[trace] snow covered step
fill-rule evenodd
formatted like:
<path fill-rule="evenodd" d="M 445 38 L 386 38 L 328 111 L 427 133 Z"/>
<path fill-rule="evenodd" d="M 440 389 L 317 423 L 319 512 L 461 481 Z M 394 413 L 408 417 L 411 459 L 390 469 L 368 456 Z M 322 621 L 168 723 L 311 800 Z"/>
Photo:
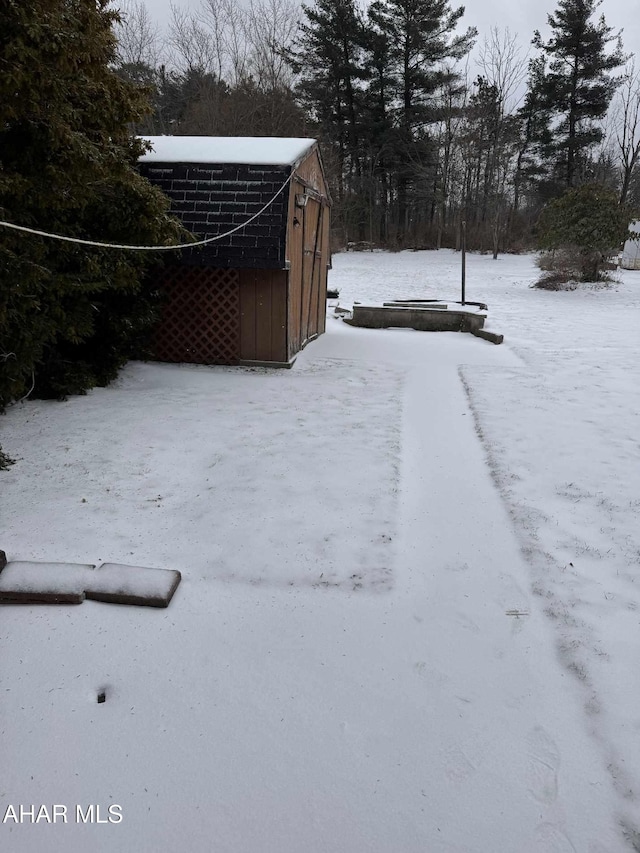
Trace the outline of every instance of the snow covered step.
<path fill-rule="evenodd" d="M 106 563 L 97 568 L 93 565 L 55 562 L 10 561 L 0 571 L 0 601 L 15 603 L 64 603 L 81 604 L 85 598 L 112 603 L 160 607 L 167 607 L 181 579 L 179 571 Z"/>

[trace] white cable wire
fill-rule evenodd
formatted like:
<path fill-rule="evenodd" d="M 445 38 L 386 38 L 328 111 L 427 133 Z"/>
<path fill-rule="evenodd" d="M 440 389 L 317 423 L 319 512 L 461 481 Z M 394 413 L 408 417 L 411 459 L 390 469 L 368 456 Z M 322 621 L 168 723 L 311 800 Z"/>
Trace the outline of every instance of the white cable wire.
<path fill-rule="evenodd" d="M 166 251 L 197 247 L 225 238 L 247 226 L 264 212 L 284 190 L 293 177 L 293 169 L 288 178 L 270 200 L 255 214 L 243 223 L 224 233 L 195 242 L 168 246 L 140 246 L 102 242 L 70 237 L 30 228 L 0 220 L 0 226 L 40 236 L 67 242 L 96 247 L 138 251 Z"/>

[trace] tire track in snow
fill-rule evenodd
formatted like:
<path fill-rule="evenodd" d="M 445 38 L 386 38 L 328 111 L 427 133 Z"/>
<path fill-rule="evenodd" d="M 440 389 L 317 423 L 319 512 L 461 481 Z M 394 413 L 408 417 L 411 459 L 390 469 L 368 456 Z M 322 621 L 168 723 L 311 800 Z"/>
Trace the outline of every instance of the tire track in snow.
<path fill-rule="evenodd" d="M 599 762 L 586 735 L 575 722 L 580 707 L 553 701 L 564 689 L 561 670 L 557 665 L 544 620 L 537 615 L 511 616 L 530 612 L 527 572 L 505 507 L 487 471 L 483 450 L 475 435 L 473 419 L 454 364 L 437 364 L 410 369 L 406 385 L 398 553 L 405 556 L 403 570 L 399 564 L 396 596 L 405 597 L 424 645 L 424 669 L 440 675 L 429 679 L 431 699 L 445 707 L 454 696 L 464 728 L 448 718 L 431 725 L 429 736 L 441 744 L 440 760 L 431 768 L 435 778 L 450 786 L 458 808 L 476 828 L 469 850 L 512 849 L 535 851 L 589 849 L 592 838 L 601 837 L 610 851 L 622 849 L 622 841 L 615 833 L 612 808 L 594 787 L 593 766 Z M 441 824 L 443 846 L 434 849 L 467 849 L 470 839 L 456 835 L 456 827 Z M 490 829 L 482 825 L 490 814 L 501 840 L 492 842 Z M 516 814 L 519 838 L 509 840 Z M 570 753 L 561 760 L 559 743 Z M 500 815 L 492 811 L 500 800 Z M 578 765 L 585 759 L 590 769 Z"/>
<path fill-rule="evenodd" d="M 545 455 L 541 445 L 535 455 L 525 441 L 527 430 L 522 430 L 518 457 L 514 457 L 487 415 L 486 402 L 481 404 L 468 367 L 460 367 L 458 372 L 472 413 L 476 432 L 484 451 L 489 472 L 508 512 L 523 555 L 532 573 L 531 591 L 543 602 L 543 612 L 553 626 L 558 657 L 580 691 L 588 730 L 599 745 L 603 760 L 619 798 L 618 822 L 623 836 L 632 850 L 640 850 L 637 822 L 628 804 L 637 799 L 635 792 L 640 786 L 640 782 L 626 769 L 624 752 L 616 744 L 612 733 L 616 727 L 609 718 L 612 701 L 600 684 L 601 668 L 608 660 L 606 635 L 602 636 L 602 623 L 582 603 L 597 582 L 573 570 L 573 563 L 564 566 L 559 559 L 558 537 L 563 535 L 566 542 L 572 537 L 560 531 L 567 516 L 555 517 L 553 506 L 543 501 L 541 495 L 530 493 L 537 466 L 542 466 Z M 492 404 L 506 407 L 510 418 L 520 414 L 512 401 L 509 381 L 522 381 L 529 389 L 538 386 L 540 406 L 545 405 L 552 411 L 553 399 L 548 381 L 539 373 L 527 368 L 520 370 L 506 369 L 501 375 L 502 396 L 499 403 L 495 398 Z M 474 370 L 476 384 L 484 378 L 483 371 Z M 595 525 L 591 517 L 588 522 L 581 521 L 589 532 Z M 565 493 L 570 496 L 573 486 L 570 482 Z M 529 430 L 535 429 L 534 422 L 528 419 Z M 587 548 L 595 557 L 597 549 Z"/>

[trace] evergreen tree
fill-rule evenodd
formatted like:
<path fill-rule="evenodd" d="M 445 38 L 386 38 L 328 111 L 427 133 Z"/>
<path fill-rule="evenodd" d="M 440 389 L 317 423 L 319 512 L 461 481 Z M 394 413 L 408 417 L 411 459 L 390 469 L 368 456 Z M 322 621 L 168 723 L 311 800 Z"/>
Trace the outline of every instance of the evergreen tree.
<path fill-rule="evenodd" d="M 363 66 L 363 22 L 354 0 L 317 0 L 314 7 L 302 6 L 307 22 L 301 24 L 299 41 L 289 55 L 291 65 L 300 78 L 297 91 L 312 120 L 322 128 L 323 133 L 337 151 L 339 165 L 338 198 L 343 199 L 345 190 L 344 179 L 350 180 L 361 173 L 360 152 L 361 91 L 359 83 L 367 76 Z"/>
<path fill-rule="evenodd" d="M 147 106 L 139 88 L 121 79 L 114 71 L 115 43 L 112 26 L 118 15 L 107 8 L 107 0 L 0 0 L 0 219 L 50 232 L 107 242 L 161 246 L 176 242 L 182 231 L 167 214 L 167 199 L 136 172 L 135 164 L 145 145 L 131 136 L 128 127 L 141 119 Z M 35 393 L 57 397 L 110 381 L 130 354 L 134 342 L 153 317 L 151 293 L 143 292 L 143 275 L 151 259 L 147 253 L 90 248 L 0 228 L 0 409 L 35 386 Z"/>
<path fill-rule="evenodd" d="M 581 159 L 591 147 L 602 139 L 603 131 L 595 122 L 605 116 L 619 80 L 610 73 L 625 62 L 619 35 L 615 37 L 602 14 L 595 24 L 592 19 L 602 0 L 559 0 L 556 12 L 547 18 L 552 31 L 551 38 L 545 42 L 537 30 L 532 43 L 542 51 L 548 62 L 547 71 L 541 81 L 541 96 L 546 106 L 560 121 L 554 132 L 556 159 L 559 181 L 567 187 L 574 187 L 579 181 Z M 607 46 L 615 41 L 615 49 L 607 54 Z"/>
<path fill-rule="evenodd" d="M 538 239 L 541 248 L 553 252 L 561 249 L 564 253 L 564 264 L 569 275 L 577 274 L 583 282 L 596 282 L 601 276 L 601 267 L 607 256 L 618 249 L 629 235 L 629 223 L 632 217 L 631 208 L 619 204 L 617 193 L 594 183 L 567 190 L 561 197 L 555 199 L 545 206 L 538 223 Z"/>
<path fill-rule="evenodd" d="M 436 155 L 426 130 L 439 116 L 436 94 L 457 76 L 446 61 L 462 58 L 472 47 L 476 32 L 472 27 L 463 33 L 455 33 L 464 12 L 464 6 L 453 10 L 446 0 L 375 0 L 369 11 L 370 20 L 386 39 L 389 53 L 390 74 L 396 107 L 396 137 L 399 238 L 400 243 L 409 227 L 409 191 L 413 173 L 418 172 L 423 176 L 430 171 L 436 173 Z"/>
<path fill-rule="evenodd" d="M 387 243 L 390 222 L 391 174 L 395 167 L 396 157 L 396 142 L 394 88 L 391 47 L 385 34 L 378 29 L 369 12 L 364 32 L 364 67 L 366 73 L 362 106 L 363 137 L 366 141 L 365 158 L 368 174 L 367 186 L 369 230 L 369 241 Z"/>
<path fill-rule="evenodd" d="M 552 110 L 543 94 L 544 82 L 546 71 L 546 62 L 544 56 L 538 56 L 530 60 L 526 93 L 522 105 L 517 111 L 515 117 L 519 127 L 519 141 L 513 179 L 514 194 L 513 205 L 514 215 L 518 215 L 523 196 L 538 213 L 543 203 L 554 195 L 554 186 L 550 177 L 552 170 L 554 154 L 553 147 L 554 138 L 551 127 L 552 117 Z"/>
<path fill-rule="evenodd" d="M 442 85 L 446 76 L 454 73 L 443 65 L 447 60 L 462 58 L 471 49 L 477 31 L 471 27 L 464 33 L 454 33 L 464 13 L 464 6 L 453 10 L 446 0 L 375 0 L 369 11 L 370 19 L 387 38 L 393 71 L 393 78 L 399 109 L 399 123 L 410 131 L 433 119 L 433 96 Z"/>
<path fill-rule="evenodd" d="M 293 49 L 288 52 L 290 65 L 299 78 L 296 94 L 310 118 L 313 131 L 322 141 L 330 178 L 335 188 L 334 228 L 340 228 L 344 242 L 354 239 L 363 240 L 368 216 L 368 196 L 365 181 L 367 139 L 363 127 L 364 92 L 363 83 L 368 77 L 364 49 L 365 32 L 362 15 L 354 0 L 317 0 L 314 6 L 301 6 L 307 20 L 300 25 L 299 37 Z"/>

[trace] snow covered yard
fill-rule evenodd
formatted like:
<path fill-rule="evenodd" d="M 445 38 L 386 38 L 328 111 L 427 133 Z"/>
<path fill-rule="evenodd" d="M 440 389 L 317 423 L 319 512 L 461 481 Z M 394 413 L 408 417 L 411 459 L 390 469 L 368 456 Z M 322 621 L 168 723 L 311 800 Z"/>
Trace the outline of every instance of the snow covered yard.
<path fill-rule="evenodd" d="M 326 335 L 303 352 L 291 371 L 131 364 L 116 384 L 64 404 L 35 402 L 16 407 L 0 423 L 0 443 L 19 462 L 0 476 L 1 545 L 12 559 L 117 562 L 180 569 L 184 579 L 167 611 L 99 604 L 1 608 L 2 805 L 65 804 L 68 822 L 4 821 L 0 842 L 7 851 L 299 851 L 612 852 L 639 848 L 640 720 L 639 460 L 640 412 L 640 272 L 627 272 L 613 289 L 554 294 L 528 289 L 536 274 L 531 257 L 469 257 L 467 298 L 490 303 L 487 327 L 506 335 L 500 348 L 463 334 L 355 329 L 330 316 Z M 338 254 L 330 280 L 344 303 L 392 298 L 458 298 L 459 257 L 446 252 Z M 78 822 L 75 808 L 121 806 L 119 822 Z"/>

